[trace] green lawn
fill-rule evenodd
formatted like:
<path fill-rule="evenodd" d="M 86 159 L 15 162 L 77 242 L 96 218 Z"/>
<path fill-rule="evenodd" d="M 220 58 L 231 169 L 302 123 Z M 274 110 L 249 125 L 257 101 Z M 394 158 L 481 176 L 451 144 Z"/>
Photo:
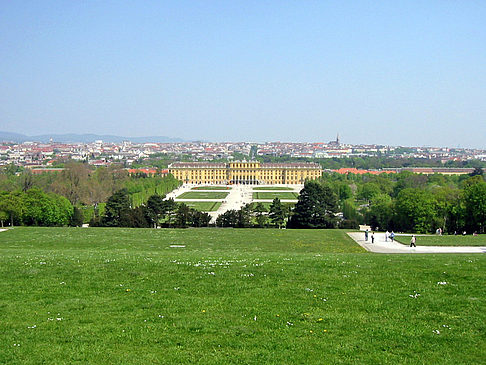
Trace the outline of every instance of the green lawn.
<path fill-rule="evenodd" d="M 294 192 L 253 192 L 253 199 L 267 199 L 272 200 L 276 198 L 283 199 L 297 199 L 299 194 Z"/>
<path fill-rule="evenodd" d="M 210 192 L 212 191 L 206 192 L 190 191 L 182 194 L 177 197 L 179 199 L 224 199 L 230 193 L 222 192 Z"/>
<path fill-rule="evenodd" d="M 198 187 L 194 187 L 190 190 L 230 190 L 231 188 L 232 187 L 224 186 L 196 186 Z"/>
<path fill-rule="evenodd" d="M 252 364 L 423 364 L 482 364 L 486 356 L 486 255 L 388 255 L 367 253 L 340 230 L 178 229 L 16 228 L 0 234 L 0 362 L 7 364 L 29 363 L 68 364 L 72 363 L 143 364 L 151 363 Z"/>
<path fill-rule="evenodd" d="M 279 186 L 263 186 L 259 187 L 254 187 L 253 190 L 293 190 L 292 188 Z"/>
<path fill-rule="evenodd" d="M 220 202 L 214 202 L 196 201 L 192 202 L 190 201 L 188 202 L 184 202 L 184 205 L 185 204 L 191 208 L 204 212 L 210 212 L 218 210 L 222 203 Z"/>
<path fill-rule="evenodd" d="M 453 235 L 445 235 L 441 236 L 435 235 L 422 236 L 418 235 L 416 243 L 417 245 L 428 246 L 486 246 L 486 235 L 480 235 L 476 236 L 468 235 L 464 236 L 460 235 L 455 236 Z M 401 243 L 408 245 L 410 244 L 411 235 L 406 236 L 396 236 L 395 239 Z"/>

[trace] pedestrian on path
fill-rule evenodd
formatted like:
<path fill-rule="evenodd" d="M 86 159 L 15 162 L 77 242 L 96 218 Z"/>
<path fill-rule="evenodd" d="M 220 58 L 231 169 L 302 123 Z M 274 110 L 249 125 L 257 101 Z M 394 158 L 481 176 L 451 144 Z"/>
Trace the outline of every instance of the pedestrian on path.
<path fill-rule="evenodd" d="M 372 232 L 371 235 L 371 243 L 374 243 L 374 237 L 375 239 L 374 235 L 374 232 Z"/>
<path fill-rule="evenodd" d="M 385 242 L 389 241 L 388 240 L 388 238 L 390 234 L 388 230 L 385 232 Z"/>
<path fill-rule="evenodd" d="M 416 236 L 414 235 L 412 235 L 410 243 L 410 247 L 416 247 Z"/>
<path fill-rule="evenodd" d="M 393 243 L 394 241 L 394 239 L 395 235 L 393 230 L 390 235 L 390 238 Z"/>
<path fill-rule="evenodd" d="M 366 229 L 365 232 L 365 241 L 368 241 L 368 229 Z"/>

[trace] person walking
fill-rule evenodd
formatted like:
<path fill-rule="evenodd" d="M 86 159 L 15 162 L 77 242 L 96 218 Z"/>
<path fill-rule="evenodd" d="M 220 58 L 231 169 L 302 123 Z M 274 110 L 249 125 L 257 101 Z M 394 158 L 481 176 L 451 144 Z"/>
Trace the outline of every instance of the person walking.
<path fill-rule="evenodd" d="M 368 229 L 366 229 L 365 234 L 365 241 L 368 241 L 368 236 L 369 232 L 368 234 Z"/>
<path fill-rule="evenodd" d="M 371 235 L 371 243 L 374 243 L 374 237 L 375 239 L 374 235 L 374 232 L 372 232 Z"/>
<path fill-rule="evenodd" d="M 394 241 L 394 239 L 395 235 L 393 230 L 390 235 L 390 238 L 393 243 Z"/>
<path fill-rule="evenodd" d="M 410 247 L 416 247 L 416 236 L 414 235 L 412 235 L 410 243 Z"/>
<path fill-rule="evenodd" d="M 385 232 L 385 242 L 389 241 L 388 240 L 388 238 L 390 234 L 388 230 Z"/>

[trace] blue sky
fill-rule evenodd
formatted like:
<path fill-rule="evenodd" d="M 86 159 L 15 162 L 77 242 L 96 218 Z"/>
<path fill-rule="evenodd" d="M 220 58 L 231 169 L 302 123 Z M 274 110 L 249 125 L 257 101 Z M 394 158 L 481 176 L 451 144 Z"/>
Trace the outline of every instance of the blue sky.
<path fill-rule="evenodd" d="M 423 145 L 486 148 L 486 1 L 261 1 L 2 1 L 0 5 L 0 130 L 29 134 L 66 133 L 92 133 L 131 136 L 164 135 L 192 140 L 235 141 L 329 141 L 339 133 L 343 142 L 419 146 Z"/>

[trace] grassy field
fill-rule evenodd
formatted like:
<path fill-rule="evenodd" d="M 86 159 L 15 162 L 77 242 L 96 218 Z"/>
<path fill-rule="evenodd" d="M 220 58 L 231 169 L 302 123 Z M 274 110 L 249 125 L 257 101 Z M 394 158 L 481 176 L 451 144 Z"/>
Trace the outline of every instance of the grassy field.
<path fill-rule="evenodd" d="M 179 199 L 225 199 L 226 197 L 229 193 L 223 192 L 206 192 L 190 191 L 182 194 L 177 197 Z"/>
<path fill-rule="evenodd" d="M 196 201 L 192 202 L 184 202 L 184 205 L 185 204 L 191 208 L 204 212 L 210 212 L 218 210 L 222 203 L 220 202 L 213 202 L 199 201 Z"/>
<path fill-rule="evenodd" d="M 198 187 L 194 187 L 190 190 L 230 190 L 231 188 L 232 187 L 224 186 L 196 186 Z"/>
<path fill-rule="evenodd" d="M 272 200 L 276 198 L 283 199 L 297 199 L 299 194 L 294 192 L 253 192 L 252 197 L 253 195 L 253 199 L 267 199 Z"/>
<path fill-rule="evenodd" d="M 259 187 L 253 187 L 253 190 L 284 190 L 282 191 L 289 190 L 293 190 L 293 189 L 289 187 L 275 186 L 263 186 Z"/>
<path fill-rule="evenodd" d="M 460 235 L 455 236 L 453 235 L 445 235 L 441 236 L 435 235 L 430 235 L 426 236 L 417 236 L 416 244 L 424 246 L 486 246 L 486 235 L 480 235 L 476 236 L 468 235 L 464 236 Z M 410 243 L 411 234 L 407 236 L 396 236 L 395 239 L 399 242 L 407 245 L 411 244 Z"/>
<path fill-rule="evenodd" d="M 486 255 L 383 255 L 366 253 L 340 230 L 200 229 L 175 230 L 79 228 L 17 228 L 0 234 L 0 362 L 8 364 L 25 363 L 105 363 L 136 364 L 159 363 L 244 364 L 398 364 L 460 364 L 483 363 L 486 356 Z"/>

